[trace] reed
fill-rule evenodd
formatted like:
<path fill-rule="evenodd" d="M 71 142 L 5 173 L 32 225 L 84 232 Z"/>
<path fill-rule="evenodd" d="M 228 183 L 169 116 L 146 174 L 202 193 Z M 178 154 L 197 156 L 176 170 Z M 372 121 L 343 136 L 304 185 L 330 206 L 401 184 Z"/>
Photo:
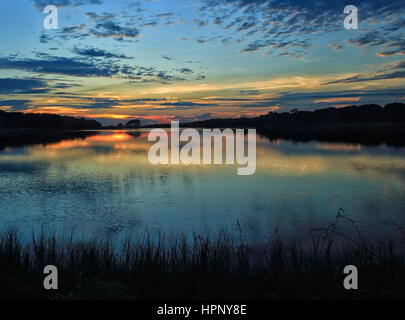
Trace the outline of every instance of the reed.
<path fill-rule="evenodd" d="M 372 242 L 362 234 L 355 222 L 344 216 L 343 211 L 339 211 L 335 222 L 326 227 L 310 230 L 310 241 L 295 240 L 286 242 L 277 236 L 261 243 L 249 243 L 244 237 L 242 228 L 238 221 L 236 234 L 222 230 L 215 234 L 180 233 L 170 237 L 163 234 L 147 231 L 140 237 L 135 238 L 127 237 L 118 243 L 91 237 L 80 241 L 72 235 L 58 236 L 51 232 L 42 232 L 33 235 L 31 239 L 23 239 L 18 230 L 11 228 L 4 230 L 0 235 L 0 299 L 215 299 L 338 299 L 405 298 L 405 263 L 403 251 L 389 238 Z M 359 290 L 346 291 L 343 287 L 343 270 L 346 265 L 357 265 L 359 272 Z M 59 289 L 46 291 L 42 284 L 44 278 L 43 269 L 48 263 L 57 266 L 59 277 Z M 351 238 L 339 234 L 338 223 L 343 220 L 353 224 L 354 231 Z M 398 226 L 398 232 L 404 231 Z"/>

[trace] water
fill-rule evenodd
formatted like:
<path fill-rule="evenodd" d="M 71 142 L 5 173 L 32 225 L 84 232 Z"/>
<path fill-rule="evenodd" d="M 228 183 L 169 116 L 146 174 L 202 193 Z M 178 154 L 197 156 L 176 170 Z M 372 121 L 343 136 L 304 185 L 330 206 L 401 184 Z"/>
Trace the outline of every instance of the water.
<path fill-rule="evenodd" d="M 7 148 L 0 151 L 0 226 L 17 226 L 23 233 L 42 228 L 56 230 L 74 230 L 78 233 L 89 233 L 105 236 L 114 236 L 151 229 L 165 232 L 217 230 L 221 227 L 234 229 L 238 220 L 248 237 L 260 238 L 276 230 L 281 235 L 291 237 L 306 234 L 313 228 L 326 225 L 334 221 L 338 208 L 343 208 L 345 213 L 365 230 L 374 232 L 381 229 L 384 221 L 405 226 L 405 148 L 393 148 L 382 145 L 373 147 L 356 144 L 326 143 L 317 142 L 301 143 L 280 140 L 270 141 L 264 137 L 257 136 L 257 170 L 253 176 L 237 176 L 236 165 L 176 165 L 154 166 L 149 163 L 147 155 L 151 143 L 147 141 L 148 131 L 107 131 L 82 139 L 69 139 L 54 143 Z M 384 223 L 384 228 L 393 228 Z"/>

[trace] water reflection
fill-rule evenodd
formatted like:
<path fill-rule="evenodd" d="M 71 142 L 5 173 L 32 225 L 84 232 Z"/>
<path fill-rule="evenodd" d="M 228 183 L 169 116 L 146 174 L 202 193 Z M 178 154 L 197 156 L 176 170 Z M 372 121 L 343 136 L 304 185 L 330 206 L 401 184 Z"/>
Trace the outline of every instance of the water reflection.
<path fill-rule="evenodd" d="M 385 146 L 373 147 L 356 144 L 338 144 L 321 142 L 297 143 L 281 140 L 270 141 L 264 137 L 257 136 L 257 170 L 253 176 L 237 176 L 236 165 L 164 165 L 154 166 L 149 163 L 147 154 L 151 144 L 147 139 L 148 131 L 105 131 L 79 139 L 70 139 L 44 145 L 34 145 L 17 148 L 8 148 L 0 152 L 0 221 L 2 225 L 16 224 L 21 229 L 30 231 L 34 228 L 48 227 L 59 229 L 65 228 L 108 235 L 157 228 L 169 233 L 181 230 L 215 230 L 219 227 L 234 228 L 236 221 L 240 221 L 249 236 L 258 237 L 277 227 L 280 233 L 286 236 L 308 233 L 309 229 L 332 222 L 339 208 L 344 208 L 346 214 L 366 228 L 375 231 L 383 220 L 405 225 L 405 150 L 400 148 L 395 149 Z"/>

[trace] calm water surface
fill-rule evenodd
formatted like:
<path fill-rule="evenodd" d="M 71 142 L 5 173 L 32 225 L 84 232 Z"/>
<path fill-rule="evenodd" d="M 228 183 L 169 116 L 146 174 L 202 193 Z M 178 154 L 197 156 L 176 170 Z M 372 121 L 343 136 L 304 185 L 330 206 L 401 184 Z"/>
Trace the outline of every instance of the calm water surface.
<path fill-rule="evenodd" d="M 246 233 L 253 237 L 261 237 L 277 227 L 279 233 L 289 237 L 307 233 L 312 228 L 326 225 L 334 221 L 338 209 L 343 208 L 346 215 L 358 222 L 364 229 L 374 231 L 381 229 L 381 222 L 388 221 L 405 226 L 405 149 L 384 146 L 372 147 L 355 144 L 323 143 L 319 142 L 297 143 L 286 141 L 272 141 L 257 135 L 257 170 L 253 176 L 236 176 L 236 166 L 224 165 L 176 165 L 154 166 L 149 163 L 147 155 L 151 143 L 147 141 L 148 131 L 131 132 L 108 131 L 83 139 L 65 140 L 57 143 L 16 148 L 10 148 L 0 151 L 0 225 L 5 226 L 13 225 L 26 232 L 39 228 L 72 229 L 81 232 L 114 235 L 148 229 L 158 229 L 169 233 L 186 230 L 216 230 L 221 227 L 234 228 L 238 220 Z"/>

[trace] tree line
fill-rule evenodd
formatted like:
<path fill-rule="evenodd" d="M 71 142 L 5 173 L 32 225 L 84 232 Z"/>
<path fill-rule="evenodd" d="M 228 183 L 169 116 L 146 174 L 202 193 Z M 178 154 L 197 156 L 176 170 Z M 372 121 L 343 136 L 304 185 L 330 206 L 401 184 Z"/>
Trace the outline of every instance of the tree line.
<path fill-rule="evenodd" d="M 183 126 L 192 127 L 259 127 L 299 126 L 322 125 L 356 124 L 405 123 L 405 104 L 396 102 L 387 104 L 383 107 L 376 104 L 371 104 L 356 106 L 349 106 L 341 108 L 330 107 L 313 111 L 302 111 L 295 109 L 288 112 L 269 112 L 268 114 L 253 118 L 248 118 L 244 117 L 229 119 L 213 119 L 183 124 Z"/>
<path fill-rule="evenodd" d="M 0 129 L 28 129 L 51 130 L 73 130 L 96 129 L 102 128 L 102 125 L 98 121 L 81 118 L 51 114 L 36 114 L 32 113 L 10 112 L 0 111 Z"/>

